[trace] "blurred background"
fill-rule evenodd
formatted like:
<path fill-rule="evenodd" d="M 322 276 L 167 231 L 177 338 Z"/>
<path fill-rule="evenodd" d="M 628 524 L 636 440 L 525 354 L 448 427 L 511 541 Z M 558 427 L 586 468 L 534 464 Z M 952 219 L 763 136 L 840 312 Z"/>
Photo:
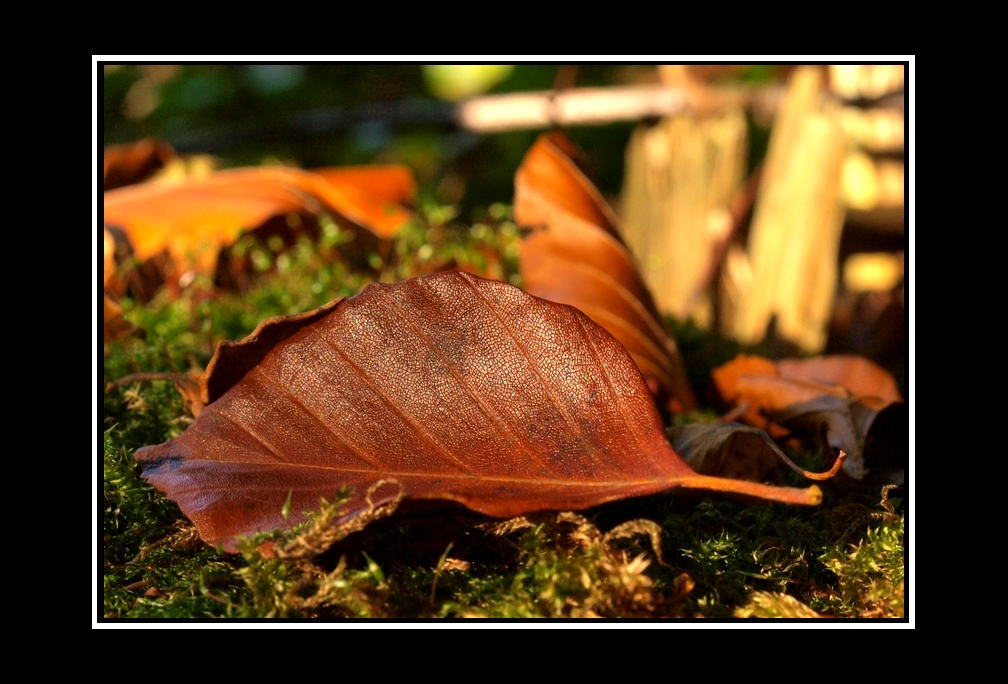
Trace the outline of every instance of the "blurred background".
<path fill-rule="evenodd" d="M 905 267 L 906 263 L 906 65 L 662 65 L 596 64 L 440 65 L 345 63 L 331 64 L 102 65 L 103 142 L 106 148 L 147 138 L 160 139 L 192 167 L 221 168 L 281 163 L 305 168 L 402 162 L 416 174 L 420 201 L 457 206 L 460 221 L 482 214 L 490 204 L 512 202 L 515 171 L 538 135 L 555 127 L 562 128 L 583 151 L 587 172 L 620 217 L 624 235 L 663 313 L 747 344 L 759 343 L 781 355 L 857 352 L 890 369 L 906 397 Z"/>

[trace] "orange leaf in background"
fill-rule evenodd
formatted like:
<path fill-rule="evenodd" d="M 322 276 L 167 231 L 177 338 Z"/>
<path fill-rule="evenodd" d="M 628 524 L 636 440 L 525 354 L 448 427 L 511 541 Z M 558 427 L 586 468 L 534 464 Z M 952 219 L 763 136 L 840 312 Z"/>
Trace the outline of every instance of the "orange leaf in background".
<path fill-rule="evenodd" d="M 651 296 L 620 236 L 616 217 L 597 189 L 573 160 L 576 150 L 570 141 L 558 133 L 541 136 L 525 156 L 515 176 L 515 218 L 519 226 L 533 228 L 522 244 L 519 265 L 525 291 L 537 296 L 577 307 L 612 334 L 628 351 L 658 400 L 678 412 L 694 409 L 697 402 L 688 382 L 675 341 L 663 329 Z"/>
<path fill-rule="evenodd" d="M 291 168 L 264 167 L 221 171 L 206 177 L 171 183 L 153 182 L 104 193 L 104 224 L 116 239 L 115 253 L 130 257 L 132 267 L 123 275 L 134 296 L 143 301 L 149 300 L 163 283 L 176 284 L 186 273 L 211 274 L 221 287 L 238 288 L 247 278 L 247 266 L 230 254 L 230 246 L 246 230 L 264 239 L 278 234 L 289 244 L 304 221 L 310 222 L 327 213 L 343 228 L 354 232 L 357 251 L 365 253 L 381 248 L 412 215 L 403 205 L 415 195 L 416 185 L 408 168 L 397 165 L 321 169 L 318 173 Z"/>
<path fill-rule="evenodd" d="M 793 429 L 818 437 L 825 427 L 830 448 L 844 450 L 848 455 L 842 470 L 853 478 L 862 479 L 867 471 L 865 462 L 872 461 L 898 466 L 904 465 L 907 439 L 905 405 L 892 376 L 881 367 L 862 357 L 838 355 L 803 360 L 791 359 L 775 362 L 759 357 L 739 355 L 736 359 L 712 371 L 713 382 L 724 401 L 749 406 L 743 418 L 746 422 L 766 430 L 775 437 L 786 436 Z"/>
<path fill-rule="evenodd" d="M 245 168 L 218 172 L 204 179 L 192 179 L 179 184 L 148 184 L 111 191 L 104 194 L 104 223 L 122 227 L 130 242 L 135 259 L 142 261 L 167 250 L 172 260 L 206 273 L 212 273 L 219 249 L 232 243 L 242 230 L 252 230 L 274 217 L 295 214 L 317 216 L 330 211 L 359 231 L 365 231 L 387 240 L 412 214 L 382 196 L 390 194 L 397 199 L 416 187 L 405 184 L 410 172 L 402 167 L 393 166 L 375 169 L 359 178 L 350 173 L 340 174 L 325 169 L 324 175 L 292 168 Z M 381 185 L 385 177 L 394 190 L 391 194 Z"/>
<path fill-rule="evenodd" d="M 144 181 L 169 161 L 177 156 L 174 149 L 166 142 L 151 137 L 133 143 L 108 147 L 104 151 L 104 191 Z"/>
<path fill-rule="evenodd" d="M 372 165 L 368 166 L 319 168 L 311 171 L 342 192 L 345 203 L 337 210 L 360 226 L 365 227 L 382 239 L 391 239 L 413 214 L 402 207 L 412 202 L 417 192 L 416 182 L 411 171 L 403 166 L 392 165 L 382 166 Z"/>
<path fill-rule="evenodd" d="M 166 251 L 179 272 L 194 269 L 202 273 L 213 273 L 220 247 L 231 244 L 243 230 L 251 230 L 273 217 L 302 212 L 315 216 L 323 211 L 323 203 L 298 183 L 297 172 L 270 168 L 223 171 L 204 179 L 187 180 L 179 184 L 161 184 L 151 183 L 113 190 L 104 194 L 104 224 L 121 228 L 129 242 L 133 257 L 140 263 Z"/>
<path fill-rule="evenodd" d="M 417 188 L 410 171 L 401 165 L 323 168 L 317 173 L 291 168 L 262 167 L 221 171 L 206 177 L 171 183 L 151 182 L 104 193 L 104 217 L 106 241 L 111 234 L 117 243 L 112 250 L 106 249 L 106 271 L 110 254 L 128 255 L 133 265 L 120 281 L 128 282 L 133 295 L 142 301 L 148 300 L 163 283 L 175 284 L 186 272 L 213 275 L 221 286 L 234 287 L 241 282 L 242 265 L 231 257 L 229 248 L 245 230 L 265 238 L 272 234 L 293 235 L 288 219 L 292 215 L 298 217 L 293 226 L 329 213 L 343 228 L 354 232 L 358 248 L 366 252 L 386 243 L 413 214 L 402 206 L 414 196 Z M 106 302 L 106 341 L 110 330 L 121 331 L 121 312 L 114 299 Z"/>
<path fill-rule="evenodd" d="M 292 525 L 304 519 L 298 512 L 318 507 L 321 496 L 330 499 L 346 484 L 355 490 L 346 510 L 349 517 L 368 509 L 367 493 L 376 483 L 392 480 L 407 498 L 452 500 L 490 516 L 509 517 L 535 511 L 581 509 L 618 499 L 680 488 L 726 492 L 809 506 L 822 501 L 819 488 L 796 489 L 706 476 L 693 472 L 666 440 L 660 416 L 635 364 L 615 338 L 575 308 L 533 297 L 512 286 L 459 272 L 445 272 L 392 284 L 372 284 L 358 295 L 297 316 L 268 319 L 241 343 L 222 346 L 208 370 L 211 401 L 184 433 L 166 443 L 137 450 L 144 478 L 178 504 L 207 542 L 235 551 L 236 536 Z M 289 496 L 292 517 L 286 521 L 282 513 Z M 392 493 L 378 490 L 373 498 L 377 504 Z"/>
<path fill-rule="evenodd" d="M 820 383 L 843 386 L 854 396 L 869 396 L 892 402 L 903 401 L 894 377 L 882 367 L 863 357 L 850 355 L 833 355 L 806 359 L 782 359 L 776 363 L 781 377 L 797 380 L 807 380 Z"/>

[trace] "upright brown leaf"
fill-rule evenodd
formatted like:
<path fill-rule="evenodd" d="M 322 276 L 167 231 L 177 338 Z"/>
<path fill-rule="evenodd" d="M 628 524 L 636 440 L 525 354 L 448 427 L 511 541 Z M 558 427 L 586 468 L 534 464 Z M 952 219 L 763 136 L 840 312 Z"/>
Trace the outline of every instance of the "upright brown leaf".
<path fill-rule="evenodd" d="M 674 411 L 695 409 L 696 401 L 687 379 L 675 341 L 663 329 L 651 296 L 620 236 L 616 217 L 597 189 L 573 160 L 574 144 L 560 134 L 542 135 L 526 155 L 515 176 L 515 219 L 520 226 L 532 228 L 532 233 L 521 243 L 520 270 L 525 290 L 537 296 L 575 306 L 611 333 L 626 348 L 659 401 L 668 403 Z"/>
<path fill-rule="evenodd" d="M 699 475 L 690 469 L 665 439 L 661 419 L 632 359 L 613 337 L 575 308 L 535 298 L 511 286 L 458 272 L 445 272 L 392 285 L 373 284 L 357 295 L 292 320 L 283 317 L 264 322 L 252 337 L 211 361 L 212 374 L 228 378 L 217 387 L 221 393 L 182 435 L 164 444 L 143 448 L 136 453 L 148 481 L 168 495 L 197 526 L 205 541 L 233 550 L 236 536 L 292 524 L 346 484 L 356 490 L 347 512 L 351 515 L 368 508 L 364 494 L 379 480 L 393 480 L 398 484 L 376 492 L 375 503 L 401 490 L 409 498 L 454 500 L 487 515 L 508 517 L 539 510 L 585 508 L 616 499 L 682 487 L 730 492 L 798 504 L 817 504 L 821 499 L 819 488 L 793 489 Z M 281 512 L 290 495 L 294 514 L 287 522 Z M 256 361 L 248 364 L 243 349 Z"/>

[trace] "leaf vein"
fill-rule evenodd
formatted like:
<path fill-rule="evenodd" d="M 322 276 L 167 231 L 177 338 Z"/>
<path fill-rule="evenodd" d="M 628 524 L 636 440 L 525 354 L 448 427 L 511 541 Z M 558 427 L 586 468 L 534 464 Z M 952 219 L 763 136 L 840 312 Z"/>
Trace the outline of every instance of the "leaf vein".
<path fill-rule="evenodd" d="M 550 383 L 544 376 L 534 361 L 532 355 L 524 343 L 514 332 L 492 304 L 466 276 L 462 281 L 472 290 L 496 319 L 501 327 L 513 341 L 539 379 L 541 384 L 554 407 L 563 418 L 568 428 L 578 435 L 581 443 L 589 447 L 588 454 L 599 468 L 606 468 L 606 464 L 598 459 L 598 448 L 589 440 L 585 436 L 578 425 L 564 408 L 562 402 L 556 397 L 551 388 Z"/>
<path fill-rule="evenodd" d="M 435 346 L 423 330 L 409 319 L 409 313 L 395 300 L 387 296 L 383 298 L 389 302 L 403 313 L 402 319 L 414 332 L 416 337 L 420 339 L 424 345 L 444 361 L 445 366 L 456 380 L 460 384 L 488 418 L 507 436 L 515 447 L 544 468 L 548 472 L 553 472 L 548 464 L 544 463 L 518 438 L 500 415 L 475 388 L 471 387 L 457 370 L 450 360 L 446 358 L 442 351 Z"/>
<path fill-rule="evenodd" d="M 378 469 L 382 465 L 375 460 L 373 456 L 356 445 L 352 444 L 326 424 L 323 419 L 287 387 L 262 370 L 261 366 L 257 366 L 254 370 L 258 371 L 260 376 L 277 388 L 293 403 L 301 408 L 303 412 L 316 422 L 322 428 L 323 434 L 330 435 L 347 450 Z"/>
<path fill-rule="evenodd" d="M 441 460 L 452 463 L 467 474 L 472 474 L 468 467 L 461 461 L 452 456 L 445 446 L 441 444 L 431 437 L 415 419 L 399 408 L 396 404 L 363 368 L 357 365 L 349 355 L 337 344 L 323 336 L 325 343 L 336 351 L 372 391 L 387 406 L 398 416 L 401 421 L 409 426 L 412 430 L 416 434 L 433 449 L 435 455 L 439 456 Z"/>

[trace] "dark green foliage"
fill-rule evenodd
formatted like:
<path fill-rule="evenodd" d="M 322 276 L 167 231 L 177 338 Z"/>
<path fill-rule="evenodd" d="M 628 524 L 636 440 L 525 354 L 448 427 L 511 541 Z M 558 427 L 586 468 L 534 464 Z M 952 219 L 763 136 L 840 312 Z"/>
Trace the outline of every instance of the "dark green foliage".
<path fill-rule="evenodd" d="M 421 64 L 360 63 L 316 64 L 295 65 L 185 64 L 179 66 L 113 65 L 103 69 L 103 146 L 109 146 L 153 135 L 167 141 L 183 154 L 214 154 L 229 167 L 260 164 L 267 160 L 295 160 L 304 168 L 394 161 L 410 165 L 423 185 L 438 187 L 438 201 L 460 205 L 465 212 L 512 196 L 514 171 L 539 132 L 530 130 L 481 135 L 458 129 L 453 120 L 452 103 L 436 99 L 425 86 Z M 585 64 L 572 67 L 555 64 L 519 64 L 492 92 L 546 91 L 556 87 L 589 87 L 635 82 L 650 70 L 616 64 Z M 578 126 L 569 131 L 591 161 L 593 174 L 603 192 L 612 197 L 620 191 L 624 152 L 633 124 L 622 122 L 601 126 Z M 446 178 L 454 179 L 455 190 L 442 182 Z"/>

